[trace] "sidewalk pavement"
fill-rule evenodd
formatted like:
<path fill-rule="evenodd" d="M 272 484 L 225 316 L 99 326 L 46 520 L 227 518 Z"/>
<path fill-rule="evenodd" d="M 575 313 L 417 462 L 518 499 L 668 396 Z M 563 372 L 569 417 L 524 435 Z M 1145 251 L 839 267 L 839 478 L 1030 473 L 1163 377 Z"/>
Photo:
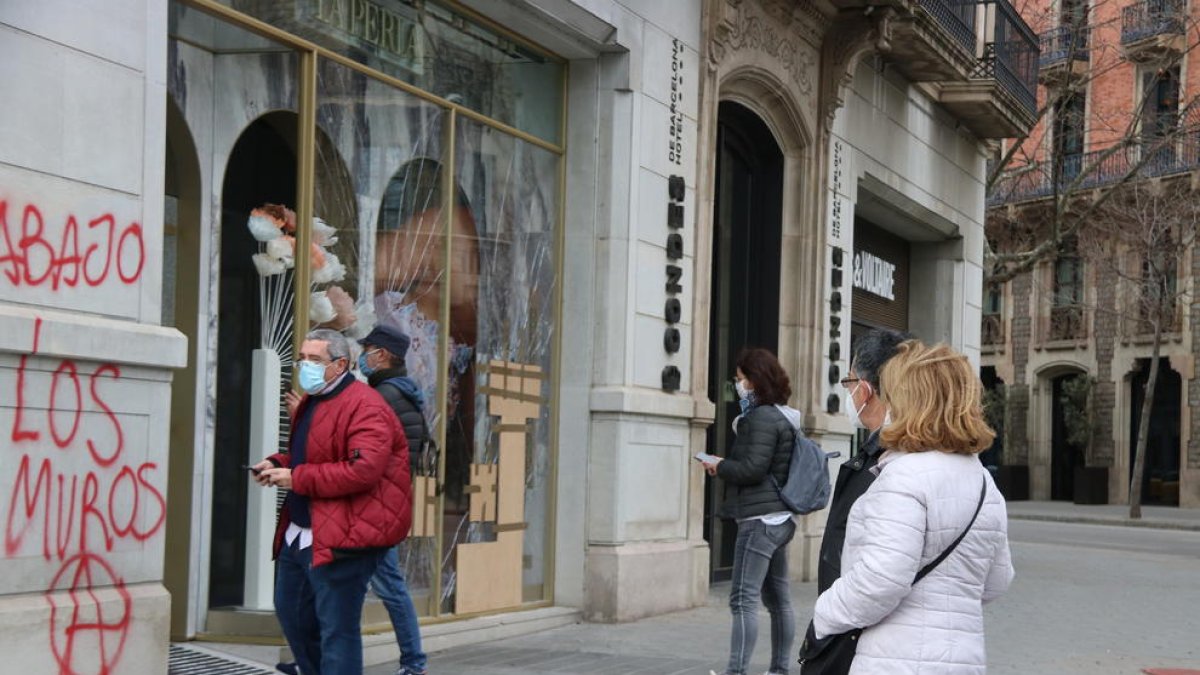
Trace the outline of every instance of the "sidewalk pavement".
<path fill-rule="evenodd" d="M 1009 519 L 1066 522 L 1165 529 L 1200 531 L 1200 509 L 1188 509 L 1169 506 L 1143 506 L 1141 520 L 1129 519 L 1129 506 L 1125 504 L 1083 505 L 1065 501 L 1009 501 L 1007 502 Z"/>

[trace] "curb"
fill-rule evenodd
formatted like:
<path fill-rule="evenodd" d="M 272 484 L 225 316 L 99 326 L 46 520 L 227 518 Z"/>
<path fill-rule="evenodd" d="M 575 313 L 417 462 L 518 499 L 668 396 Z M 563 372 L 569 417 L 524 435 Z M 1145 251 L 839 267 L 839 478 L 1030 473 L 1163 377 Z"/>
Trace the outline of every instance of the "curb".
<path fill-rule="evenodd" d="M 1138 520 L 1096 517 L 1092 516 L 1056 515 L 1034 514 L 1014 514 L 1010 513 L 1007 517 L 1011 520 L 1020 520 L 1050 522 L 1064 522 L 1082 524 L 1117 526 L 1186 531 L 1200 531 L 1200 523 L 1180 522 L 1157 520 Z"/>

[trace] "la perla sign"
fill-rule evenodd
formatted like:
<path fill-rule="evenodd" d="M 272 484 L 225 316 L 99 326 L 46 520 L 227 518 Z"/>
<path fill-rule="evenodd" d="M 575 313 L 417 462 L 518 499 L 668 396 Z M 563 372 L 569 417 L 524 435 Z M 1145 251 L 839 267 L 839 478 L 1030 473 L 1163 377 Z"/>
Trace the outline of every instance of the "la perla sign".
<path fill-rule="evenodd" d="M 896 265 L 865 251 L 857 251 L 854 255 L 853 286 L 857 288 L 889 300 L 895 300 L 894 289 Z"/>

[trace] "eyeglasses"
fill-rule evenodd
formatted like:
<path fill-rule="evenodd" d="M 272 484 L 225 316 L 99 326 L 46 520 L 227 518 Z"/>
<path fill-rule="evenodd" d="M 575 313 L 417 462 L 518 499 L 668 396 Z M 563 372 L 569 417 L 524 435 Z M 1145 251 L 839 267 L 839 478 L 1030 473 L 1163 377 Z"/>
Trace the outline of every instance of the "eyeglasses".
<path fill-rule="evenodd" d="M 856 383 L 862 380 L 859 378 L 842 378 L 839 383 L 843 388 L 849 389 L 851 384 Z"/>

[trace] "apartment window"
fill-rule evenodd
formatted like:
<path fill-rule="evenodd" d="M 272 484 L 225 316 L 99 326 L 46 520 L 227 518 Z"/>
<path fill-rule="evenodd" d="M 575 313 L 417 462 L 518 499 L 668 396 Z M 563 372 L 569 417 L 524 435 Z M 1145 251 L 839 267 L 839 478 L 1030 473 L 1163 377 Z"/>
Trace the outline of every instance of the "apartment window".
<path fill-rule="evenodd" d="M 1087 11 L 1087 0 L 1064 0 L 1060 3 L 1059 10 L 1060 25 L 1067 26 L 1078 27 L 1084 25 L 1086 21 Z"/>
<path fill-rule="evenodd" d="M 1160 138 L 1169 134 L 1177 126 L 1179 110 L 1180 84 L 1180 66 L 1168 68 L 1144 72 L 1142 78 L 1142 89 L 1143 93 L 1141 123 L 1143 139 Z"/>
<path fill-rule="evenodd" d="M 1086 98 L 1083 92 L 1068 92 L 1054 104 L 1053 130 L 1052 134 L 1053 148 L 1053 161 L 1057 163 L 1057 171 L 1062 185 L 1069 183 L 1081 172 L 1083 161 L 1085 121 L 1086 117 Z"/>
<path fill-rule="evenodd" d="M 982 345 L 999 345 L 1005 342 L 1003 311 L 1003 284 L 990 284 L 985 293 L 982 314 Z"/>
<path fill-rule="evenodd" d="M 1163 330 L 1176 330 L 1175 317 L 1177 286 L 1177 272 L 1176 263 L 1171 252 L 1160 251 L 1143 256 L 1141 268 L 1142 279 L 1139 314 L 1142 321 L 1153 321 L 1157 319 L 1163 321 Z M 1143 330 L 1149 331 L 1153 326 L 1142 326 Z"/>
<path fill-rule="evenodd" d="M 1067 253 L 1059 257 L 1054 264 L 1054 292 L 1053 303 L 1055 307 L 1076 306 L 1082 304 L 1083 298 L 1083 260 L 1073 253 Z"/>

